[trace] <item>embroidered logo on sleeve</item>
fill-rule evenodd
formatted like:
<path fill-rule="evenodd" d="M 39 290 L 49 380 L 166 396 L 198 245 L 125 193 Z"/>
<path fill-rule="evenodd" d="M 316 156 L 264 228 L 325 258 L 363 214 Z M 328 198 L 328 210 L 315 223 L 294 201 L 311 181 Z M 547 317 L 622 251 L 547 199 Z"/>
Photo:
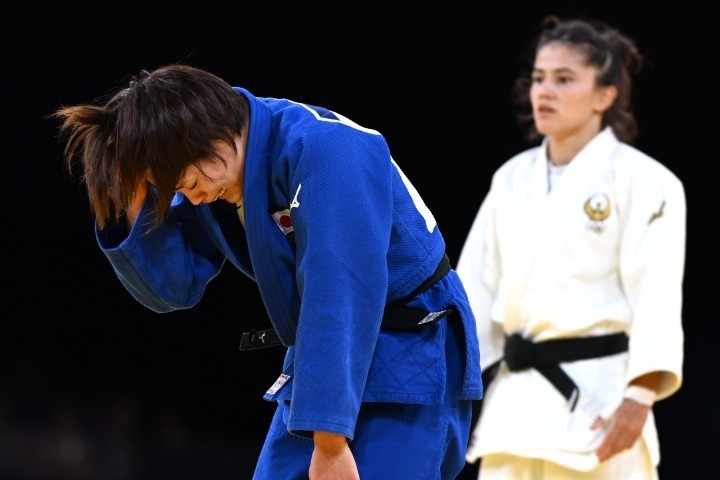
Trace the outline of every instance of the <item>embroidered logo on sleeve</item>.
<path fill-rule="evenodd" d="M 603 193 L 598 193 L 587 199 L 584 205 L 584 210 L 590 220 L 587 227 L 590 230 L 596 233 L 603 233 L 605 229 L 604 221 L 610 216 L 611 210 L 611 205 L 609 197 Z"/>
<path fill-rule="evenodd" d="M 650 218 L 648 222 L 648 225 L 652 223 L 654 221 L 664 215 L 663 214 L 663 213 L 665 205 L 665 201 L 662 201 L 662 202 L 658 211 L 653 213 Z"/>
<path fill-rule="evenodd" d="M 300 205 L 299 201 L 298 200 L 298 195 L 302 186 L 303 185 L 299 184 L 297 190 L 293 199 L 290 205 L 290 209 L 294 208 L 298 208 Z"/>

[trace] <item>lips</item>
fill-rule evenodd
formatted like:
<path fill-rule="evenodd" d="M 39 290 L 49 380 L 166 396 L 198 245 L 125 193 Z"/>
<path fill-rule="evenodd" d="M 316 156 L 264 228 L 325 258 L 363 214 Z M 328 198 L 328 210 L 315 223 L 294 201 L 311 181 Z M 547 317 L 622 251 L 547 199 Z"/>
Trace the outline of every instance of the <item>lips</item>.
<path fill-rule="evenodd" d="M 213 202 L 218 200 L 221 196 L 225 194 L 226 190 L 226 189 L 224 186 L 218 193 L 214 199 L 213 198 Z"/>
<path fill-rule="evenodd" d="M 554 113 L 554 109 L 547 105 L 541 104 L 543 105 L 538 105 L 535 110 L 537 114 L 547 115 L 548 114 Z"/>

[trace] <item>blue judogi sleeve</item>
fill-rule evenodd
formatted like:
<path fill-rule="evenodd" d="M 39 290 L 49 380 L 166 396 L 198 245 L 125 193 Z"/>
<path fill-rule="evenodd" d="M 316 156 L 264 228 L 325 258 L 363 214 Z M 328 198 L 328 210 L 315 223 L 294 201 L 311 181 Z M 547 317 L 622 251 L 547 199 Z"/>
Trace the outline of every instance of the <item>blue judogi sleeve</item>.
<path fill-rule="evenodd" d="M 145 204 L 132 229 L 127 234 L 122 227 L 109 226 L 102 230 L 96 228 L 96 238 L 102 250 L 112 265 L 120 281 L 133 296 L 146 307 L 158 313 L 163 313 L 192 307 L 199 302 L 209 281 L 219 273 L 226 258 L 210 240 L 197 219 L 195 210 L 189 202 L 182 202 L 183 196 L 177 193 L 169 218 L 149 235 L 148 229 L 152 219 L 148 213 L 153 201 L 150 190 Z"/>
<path fill-rule="evenodd" d="M 297 260 L 296 273 L 301 305 L 294 348 L 294 373 L 288 429 L 292 431 L 327 431 L 343 433 L 351 439 L 379 333 L 388 287 L 387 259 L 393 220 L 393 166 L 385 143 L 380 136 L 340 122 L 325 122 L 306 132 L 291 183 L 296 193 L 291 213 L 295 236 Z"/>

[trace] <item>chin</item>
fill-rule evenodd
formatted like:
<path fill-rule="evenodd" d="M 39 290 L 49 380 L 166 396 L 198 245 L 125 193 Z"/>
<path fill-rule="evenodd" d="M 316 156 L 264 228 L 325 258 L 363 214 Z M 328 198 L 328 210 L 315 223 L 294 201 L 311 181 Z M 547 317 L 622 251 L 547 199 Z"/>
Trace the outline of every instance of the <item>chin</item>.
<path fill-rule="evenodd" d="M 536 122 L 535 125 L 536 130 L 542 135 L 545 136 L 552 135 L 555 131 L 556 130 L 552 128 L 547 125 L 545 125 L 541 122 Z"/>

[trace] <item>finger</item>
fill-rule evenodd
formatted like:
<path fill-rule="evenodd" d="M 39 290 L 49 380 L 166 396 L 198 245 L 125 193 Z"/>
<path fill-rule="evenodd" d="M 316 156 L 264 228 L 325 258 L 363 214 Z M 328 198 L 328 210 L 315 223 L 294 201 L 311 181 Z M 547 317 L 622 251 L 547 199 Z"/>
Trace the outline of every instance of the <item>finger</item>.
<path fill-rule="evenodd" d="M 603 419 L 602 417 L 598 416 L 592 424 L 591 426 L 591 430 L 606 429 L 609 425 L 609 419 Z"/>

